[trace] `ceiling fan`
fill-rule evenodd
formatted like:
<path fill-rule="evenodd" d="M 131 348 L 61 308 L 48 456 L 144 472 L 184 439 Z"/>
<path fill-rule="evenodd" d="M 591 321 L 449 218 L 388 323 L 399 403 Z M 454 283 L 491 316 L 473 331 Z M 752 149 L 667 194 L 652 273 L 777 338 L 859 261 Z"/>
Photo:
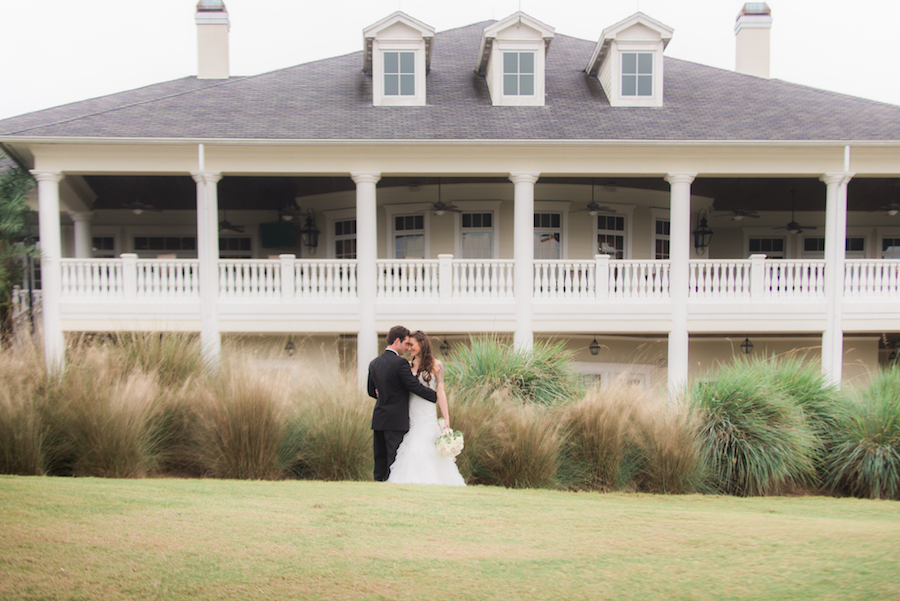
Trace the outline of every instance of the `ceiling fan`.
<path fill-rule="evenodd" d="M 802 226 L 795 221 L 794 213 L 795 209 L 795 197 L 796 189 L 791 189 L 792 199 L 792 212 L 791 221 L 784 226 L 777 226 L 772 229 L 785 229 L 792 234 L 799 234 L 805 229 L 814 230 L 818 228 L 814 226 Z"/>
<path fill-rule="evenodd" d="M 615 213 L 615 210 L 607 206 L 600 206 L 594 199 L 594 194 L 595 186 L 592 180 L 591 191 L 591 202 L 584 208 L 572 211 L 572 213 L 583 212 L 587 212 L 592 218 L 602 212 L 611 213 Z"/>
<path fill-rule="evenodd" d="M 719 212 L 714 215 L 718 217 L 730 216 L 732 221 L 740 221 L 746 218 L 759 218 L 760 216 L 757 211 L 740 209 L 732 209 L 734 210 Z"/>
<path fill-rule="evenodd" d="M 143 202 L 138 199 L 131 203 L 126 203 L 122 204 L 122 208 L 130 209 L 135 215 L 139 215 L 146 211 L 151 211 L 160 212 L 163 210 L 158 208 L 153 205 Z"/>
<path fill-rule="evenodd" d="M 900 211 L 900 203 L 894 202 L 887 205 L 883 205 L 878 208 L 886 211 L 888 216 L 896 216 Z"/>
<path fill-rule="evenodd" d="M 227 219 L 227 211 L 223 211 L 223 220 L 219 224 L 219 232 L 227 231 L 231 231 L 237 233 L 244 233 L 244 226 L 231 224 Z"/>
<path fill-rule="evenodd" d="M 439 177 L 438 184 L 438 201 L 432 204 L 432 208 L 422 212 L 426 212 L 429 210 L 433 210 L 435 216 L 441 216 L 445 214 L 445 212 L 462 212 L 462 210 L 451 204 L 446 204 L 441 201 L 441 181 Z"/>

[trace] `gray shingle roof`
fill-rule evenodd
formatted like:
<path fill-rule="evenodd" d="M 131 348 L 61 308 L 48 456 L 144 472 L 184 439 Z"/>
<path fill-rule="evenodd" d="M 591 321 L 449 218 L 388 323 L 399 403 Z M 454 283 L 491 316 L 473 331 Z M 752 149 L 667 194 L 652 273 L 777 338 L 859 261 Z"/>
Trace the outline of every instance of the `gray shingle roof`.
<path fill-rule="evenodd" d="M 582 70 L 596 43 L 557 34 L 549 52 L 546 65 L 546 107 L 493 107 L 485 80 L 473 73 L 482 31 L 489 21 L 436 34 L 427 86 L 427 107 L 373 107 L 371 78 L 362 72 L 362 52 L 300 65 L 250 77 L 233 77 L 227 80 L 200 80 L 190 77 L 32 113 L 0 121 L 0 136 L 211 138 L 260 139 L 438 139 L 731 140 L 900 140 L 900 107 L 783 82 L 758 78 L 666 57 L 663 108 L 611 108 L 599 83 Z"/>

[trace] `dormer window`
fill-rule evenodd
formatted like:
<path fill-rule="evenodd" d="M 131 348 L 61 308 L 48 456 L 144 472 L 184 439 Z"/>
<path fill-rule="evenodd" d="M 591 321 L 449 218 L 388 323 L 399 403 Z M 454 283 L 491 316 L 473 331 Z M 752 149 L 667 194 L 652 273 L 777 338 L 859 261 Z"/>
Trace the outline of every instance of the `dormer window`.
<path fill-rule="evenodd" d="M 653 96 L 653 53 L 638 53 L 624 52 L 622 56 L 622 96 Z"/>
<path fill-rule="evenodd" d="M 384 95 L 389 96 L 415 96 L 415 52 L 384 52 Z"/>
<path fill-rule="evenodd" d="M 424 106 L 426 102 L 426 76 L 429 66 L 435 29 L 399 11 L 363 30 L 365 49 L 363 71 L 372 76 L 373 106 Z"/>
<path fill-rule="evenodd" d="M 503 59 L 504 70 L 503 77 L 503 94 L 511 96 L 533 96 L 535 92 L 535 83 L 534 52 L 503 52 Z"/>
<path fill-rule="evenodd" d="M 554 34 L 554 29 L 521 12 L 518 12 L 484 29 L 476 72 L 484 77 L 491 95 L 493 106 L 543 106 L 545 102 L 545 57 Z"/>
<path fill-rule="evenodd" d="M 611 106 L 616 107 L 634 106 L 651 107 L 663 107 L 663 52 L 670 39 L 674 30 L 640 12 L 604 30 L 585 70 L 589 74 L 597 77 L 602 85 Z"/>

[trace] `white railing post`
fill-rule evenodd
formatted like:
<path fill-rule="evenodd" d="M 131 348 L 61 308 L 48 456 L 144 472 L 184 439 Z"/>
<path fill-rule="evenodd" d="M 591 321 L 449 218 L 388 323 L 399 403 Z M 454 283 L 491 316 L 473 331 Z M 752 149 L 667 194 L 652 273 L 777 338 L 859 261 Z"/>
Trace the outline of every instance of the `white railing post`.
<path fill-rule="evenodd" d="M 439 279 L 438 284 L 439 298 L 443 301 L 449 301 L 452 297 L 453 287 L 452 268 L 453 254 L 438 254 L 439 266 Z"/>
<path fill-rule="evenodd" d="M 595 279 L 595 294 L 598 299 L 607 299 L 609 296 L 609 281 L 610 255 L 607 254 L 595 255 L 595 260 L 596 264 L 595 268 L 596 272 Z"/>
<path fill-rule="evenodd" d="M 122 271 L 123 295 L 126 300 L 135 299 L 137 296 L 137 263 L 138 255 L 133 253 L 124 253 L 120 255 L 122 262 Z"/>
<path fill-rule="evenodd" d="M 295 287 L 294 266 L 296 258 L 295 254 L 279 254 L 280 262 L 280 275 L 281 297 L 284 299 L 292 299 L 295 295 Z"/>
<path fill-rule="evenodd" d="M 764 294 L 765 271 L 766 267 L 765 262 L 768 255 L 762 254 L 754 254 L 749 256 L 751 261 L 750 270 L 750 293 L 751 299 L 758 299 L 763 298 Z"/>

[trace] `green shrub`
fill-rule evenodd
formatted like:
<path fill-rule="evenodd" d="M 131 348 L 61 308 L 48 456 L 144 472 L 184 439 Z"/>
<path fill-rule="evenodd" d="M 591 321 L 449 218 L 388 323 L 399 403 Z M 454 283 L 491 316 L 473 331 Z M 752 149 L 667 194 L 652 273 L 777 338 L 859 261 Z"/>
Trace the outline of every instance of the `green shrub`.
<path fill-rule="evenodd" d="M 571 354 L 564 350 L 563 343 L 536 342 L 530 351 L 516 350 L 513 345 L 491 338 L 472 338 L 466 351 L 453 353 L 447 364 L 447 382 L 450 388 L 464 390 L 485 388 L 490 391 L 507 390 L 509 399 L 546 406 L 550 406 L 579 398 L 584 391 L 580 378 L 571 365 Z"/>
<path fill-rule="evenodd" d="M 692 405 L 700 414 L 699 438 L 703 457 L 709 469 L 709 485 L 717 492 L 742 496 L 776 494 L 798 485 L 811 481 L 814 472 L 813 457 L 817 444 L 816 437 L 796 402 L 768 378 L 763 378 L 745 362 L 721 368 L 715 381 L 696 383 L 691 390 Z"/>
<path fill-rule="evenodd" d="M 900 500 L 900 369 L 893 367 L 876 374 L 868 386 L 856 391 L 844 412 L 839 414 L 837 426 L 834 431 L 834 441 L 825 462 L 825 483 L 831 490 L 844 492 L 860 497 Z"/>

